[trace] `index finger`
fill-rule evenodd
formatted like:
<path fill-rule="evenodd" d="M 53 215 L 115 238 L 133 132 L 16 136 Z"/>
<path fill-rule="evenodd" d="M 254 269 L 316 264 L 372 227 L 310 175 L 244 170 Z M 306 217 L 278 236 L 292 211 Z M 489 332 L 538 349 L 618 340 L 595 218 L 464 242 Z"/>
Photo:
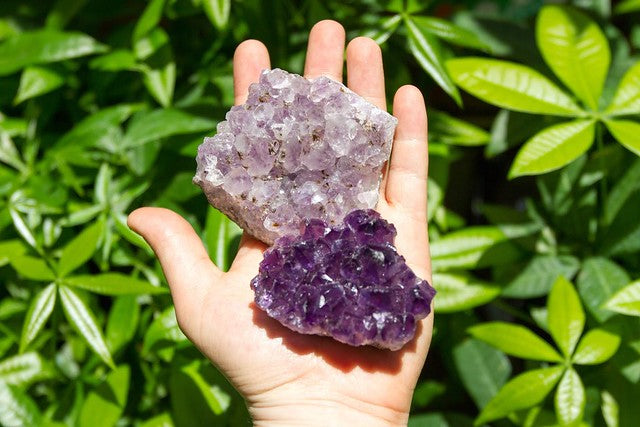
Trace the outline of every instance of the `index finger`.
<path fill-rule="evenodd" d="M 233 60 L 234 92 L 234 102 L 236 106 L 242 104 L 247 100 L 249 85 L 259 80 L 260 73 L 264 70 L 270 68 L 270 61 L 268 51 L 265 45 L 261 42 L 257 40 L 246 40 L 236 48 Z"/>

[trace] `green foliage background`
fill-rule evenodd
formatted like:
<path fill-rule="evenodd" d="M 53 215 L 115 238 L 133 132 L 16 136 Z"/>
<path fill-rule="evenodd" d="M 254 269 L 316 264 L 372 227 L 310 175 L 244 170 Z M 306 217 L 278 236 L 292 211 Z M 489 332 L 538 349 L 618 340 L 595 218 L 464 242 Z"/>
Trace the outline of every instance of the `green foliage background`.
<path fill-rule="evenodd" d="M 468 0 L 464 2 L 405 0 L 374 1 L 84 0 L 33 1 L 5 0 L 0 3 L 0 409 L 0 425 L 146 426 L 243 425 L 249 422 L 243 402 L 218 371 L 195 350 L 178 328 L 162 272 L 149 247 L 126 226 L 126 214 L 139 205 L 167 206 L 185 216 L 202 237 L 213 260 L 227 268 L 237 245 L 239 229 L 207 204 L 199 189 L 191 184 L 196 148 L 233 102 L 231 61 L 236 44 L 247 38 L 259 38 L 269 47 L 273 66 L 301 72 L 308 30 L 319 19 L 333 18 L 345 24 L 349 37 L 368 35 L 382 45 L 389 95 L 405 83 L 417 84 L 427 96 L 430 121 L 429 215 L 437 317 L 432 349 L 414 396 L 410 426 L 516 425 L 634 425 L 640 417 L 640 138 L 640 1 L 585 0 L 545 6 L 542 1 Z"/>

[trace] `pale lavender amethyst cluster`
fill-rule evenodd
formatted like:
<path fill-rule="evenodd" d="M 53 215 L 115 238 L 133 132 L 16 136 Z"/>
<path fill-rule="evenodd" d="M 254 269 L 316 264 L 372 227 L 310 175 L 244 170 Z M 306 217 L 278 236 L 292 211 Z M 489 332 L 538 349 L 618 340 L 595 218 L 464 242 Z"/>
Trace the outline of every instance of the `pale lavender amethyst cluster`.
<path fill-rule="evenodd" d="M 418 279 L 392 244 L 396 233 L 395 227 L 383 219 L 374 210 L 356 210 L 347 215 L 342 225 L 329 227 L 323 220 L 310 220 L 299 237 L 288 236 L 278 239 L 273 247 L 267 250 L 259 268 L 259 275 L 252 280 L 251 286 L 255 293 L 255 301 L 258 306 L 290 329 L 306 334 L 328 335 L 341 342 L 356 346 L 368 345 L 397 350 L 413 338 L 418 320 L 428 316 L 435 291 L 425 280 Z"/>
<path fill-rule="evenodd" d="M 322 76 L 312 81 L 279 69 L 262 72 L 258 83 L 250 85 L 247 103 L 232 108 L 218 125 L 216 136 L 206 139 L 198 150 L 195 183 L 202 187 L 210 203 L 226 214 L 249 233 L 271 245 L 279 237 L 290 234 L 297 235 L 305 219 L 319 218 L 331 225 L 338 224 L 351 210 L 371 208 L 376 206 L 382 167 L 389 156 L 397 119 L 367 101 L 338 82 Z"/>

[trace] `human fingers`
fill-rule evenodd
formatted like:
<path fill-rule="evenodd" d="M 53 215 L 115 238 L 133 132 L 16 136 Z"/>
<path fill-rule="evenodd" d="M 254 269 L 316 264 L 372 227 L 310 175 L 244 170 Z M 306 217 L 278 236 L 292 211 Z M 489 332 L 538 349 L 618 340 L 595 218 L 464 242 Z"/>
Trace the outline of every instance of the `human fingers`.
<path fill-rule="evenodd" d="M 250 84 L 258 81 L 261 71 L 270 68 L 270 61 L 268 51 L 263 43 L 256 40 L 246 40 L 236 48 L 233 60 L 234 90 L 234 97 L 235 105 L 243 104 L 246 101 Z"/>
<path fill-rule="evenodd" d="M 133 211 L 128 218 L 128 226 L 142 236 L 150 245 L 158 257 L 170 288 L 176 309 L 176 313 L 183 329 L 187 332 L 193 329 L 193 322 L 200 318 L 198 312 L 201 308 L 210 284 L 218 280 L 222 273 L 211 261 L 199 237 L 188 222 L 179 215 L 169 209 L 145 207 Z"/>
<path fill-rule="evenodd" d="M 421 92 L 415 86 L 407 85 L 398 89 L 394 98 L 393 113 L 398 120 L 398 124 L 395 134 L 385 189 L 385 197 L 390 206 L 402 209 L 406 214 L 417 220 L 426 222 L 428 155 L 427 130 L 427 117 L 425 104 Z"/>
<path fill-rule="evenodd" d="M 385 90 L 383 64 L 381 49 L 372 39 L 365 37 L 357 37 L 348 44 L 346 52 L 347 62 L 347 80 L 349 88 L 381 109 L 386 110 Z"/>
<path fill-rule="evenodd" d="M 345 37 L 345 31 L 341 24 L 332 20 L 324 20 L 315 24 L 310 32 L 304 70 L 305 77 L 311 79 L 324 75 L 338 81 L 342 82 L 342 77 Z"/>

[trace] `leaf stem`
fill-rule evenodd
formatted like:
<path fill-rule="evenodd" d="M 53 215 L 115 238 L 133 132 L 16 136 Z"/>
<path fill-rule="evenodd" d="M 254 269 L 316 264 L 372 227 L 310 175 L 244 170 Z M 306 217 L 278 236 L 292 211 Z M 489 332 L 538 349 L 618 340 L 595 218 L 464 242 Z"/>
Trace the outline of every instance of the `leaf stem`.
<path fill-rule="evenodd" d="M 598 229 L 599 228 L 604 225 L 605 219 L 605 210 L 606 202 L 608 198 L 608 187 L 607 174 L 604 174 L 603 178 L 601 179 L 599 184 L 600 216 L 600 220 L 598 225 Z M 601 151 L 604 147 L 604 142 L 603 138 L 604 128 L 602 122 L 596 122 L 596 143 L 598 151 Z M 599 230 L 596 233 L 597 236 Z"/>

